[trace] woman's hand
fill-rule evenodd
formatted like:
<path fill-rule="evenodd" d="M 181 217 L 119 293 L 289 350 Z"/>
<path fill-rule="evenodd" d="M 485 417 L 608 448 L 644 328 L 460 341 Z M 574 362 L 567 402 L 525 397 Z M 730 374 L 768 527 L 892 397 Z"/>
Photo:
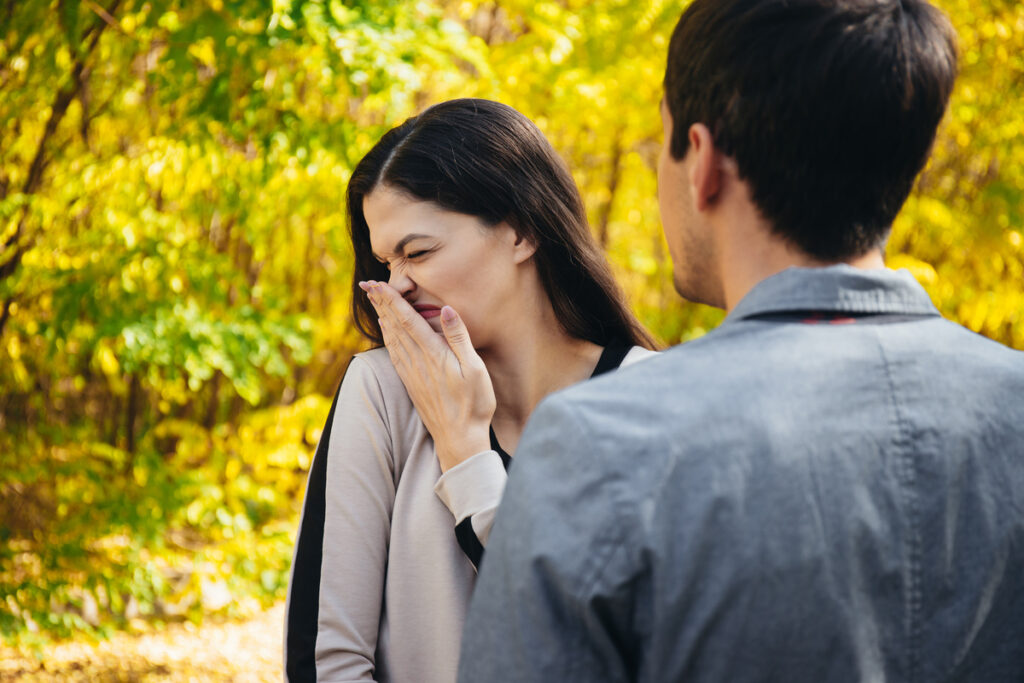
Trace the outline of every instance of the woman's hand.
<path fill-rule="evenodd" d="M 384 283 L 371 281 L 359 283 L 378 313 L 384 342 L 394 366 L 405 386 L 426 428 L 433 438 L 441 469 L 445 471 L 475 454 L 490 448 L 489 430 L 496 404 L 490 377 L 482 360 L 473 347 L 462 318 L 449 306 L 442 307 L 441 317 L 444 340 L 395 289 Z"/>

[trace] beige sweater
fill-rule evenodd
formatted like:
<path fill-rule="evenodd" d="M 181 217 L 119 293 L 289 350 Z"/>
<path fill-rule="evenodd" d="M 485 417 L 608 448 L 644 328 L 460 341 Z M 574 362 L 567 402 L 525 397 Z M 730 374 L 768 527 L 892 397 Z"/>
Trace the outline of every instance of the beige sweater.
<path fill-rule="evenodd" d="M 484 544 L 505 483 L 505 471 L 495 451 L 482 452 L 442 475 L 431 439 L 383 348 L 354 356 L 343 380 L 328 429 L 324 432 L 310 476 L 300 535 L 310 536 L 304 528 L 316 495 L 318 460 L 326 456 L 325 481 L 319 482 L 323 506 L 322 557 L 318 572 L 297 562 L 293 565 L 292 586 L 289 593 L 287 628 L 304 619 L 316 618 L 315 647 L 316 680 L 328 681 L 373 681 L 403 683 L 455 682 L 463 623 L 476 572 L 456 541 L 454 526 L 468 516 L 478 537 Z M 319 581 L 317 604 L 295 598 L 295 583 Z M 638 346 L 630 351 L 623 365 L 653 354 Z"/>

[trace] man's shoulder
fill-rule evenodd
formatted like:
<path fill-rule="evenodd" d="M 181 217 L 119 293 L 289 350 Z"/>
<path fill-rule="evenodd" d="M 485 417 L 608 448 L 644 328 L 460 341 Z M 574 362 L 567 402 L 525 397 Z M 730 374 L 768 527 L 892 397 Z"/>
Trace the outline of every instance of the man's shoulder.
<path fill-rule="evenodd" d="M 756 321 L 742 321 L 724 325 L 702 337 L 555 394 L 548 399 L 598 443 L 608 443 L 614 448 L 645 448 L 665 438 L 685 438 L 688 451 L 716 441 L 708 433 L 722 434 L 717 425 L 733 424 L 732 432 L 755 438 L 795 415 L 845 411 L 866 394 L 879 394 L 893 382 L 905 382 L 909 392 L 932 384 L 936 390 L 963 382 L 976 387 L 979 394 L 997 395 L 1024 388 L 1024 354 L 981 336 L 936 315 L 920 322 L 870 325 L 833 325 L 775 324 Z"/>
<path fill-rule="evenodd" d="M 1014 374 L 1024 374 L 1024 351 L 1018 350 L 973 331 L 958 323 L 942 318 L 938 318 L 935 326 L 941 330 L 941 334 L 967 353 L 966 361 L 973 363 L 1007 365 Z"/>
<path fill-rule="evenodd" d="M 573 434 L 574 442 L 587 458 L 606 459 L 612 464 L 629 463 L 629 454 L 650 453 L 668 453 L 665 444 L 684 423 L 698 423 L 711 412 L 719 401 L 710 399 L 708 392 L 724 394 L 729 390 L 722 387 L 723 371 L 716 358 L 730 346 L 726 335 L 716 335 L 721 343 L 713 345 L 704 338 L 657 353 L 648 352 L 637 356 L 634 362 L 624 364 L 618 369 L 551 395 L 543 401 L 537 412 L 541 422 Z"/>
<path fill-rule="evenodd" d="M 753 356 L 755 345 L 733 330 L 718 329 L 701 338 L 657 352 L 636 348 L 631 352 L 621 367 L 615 371 L 573 386 L 554 395 L 547 400 L 562 402 L 584 415 L 593 410 L 619 413 L 626 406 L 653 406 L 661 404 L 672 394 L 684 393 L 696 387 L 713 388 L 713 382 L 737 367 L 743 367 L 743 363 L 721 363 L 723 357 L 749 354 Z"/>

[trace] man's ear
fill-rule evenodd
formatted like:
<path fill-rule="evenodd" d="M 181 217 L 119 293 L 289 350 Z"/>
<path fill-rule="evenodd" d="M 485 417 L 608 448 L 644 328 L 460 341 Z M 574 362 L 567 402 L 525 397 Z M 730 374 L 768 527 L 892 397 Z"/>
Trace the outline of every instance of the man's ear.
<path fill-rule="evenodd" d="M 722 184 L 721 169 L 718 163 L 718 152 L 715 147 L 712 134 L 706 125 L 699 123 L 694 123 L 688 130 L 689 143 L 694 159 L 689 172 L 689 183 L 695 209 L 699 211 L 706 211 L 717 199 Z"/>

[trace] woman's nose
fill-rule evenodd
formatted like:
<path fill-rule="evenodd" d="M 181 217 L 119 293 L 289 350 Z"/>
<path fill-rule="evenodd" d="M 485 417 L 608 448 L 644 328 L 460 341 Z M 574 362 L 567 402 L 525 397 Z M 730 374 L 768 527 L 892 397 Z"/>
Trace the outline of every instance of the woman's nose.
<path fill-rule="evenodd" d="M 401 296 L 406 297 L 415 287 L 415 283 L 402 268 L 392 268 L 389 273 L 388 284 L 396 290 Z"/>

